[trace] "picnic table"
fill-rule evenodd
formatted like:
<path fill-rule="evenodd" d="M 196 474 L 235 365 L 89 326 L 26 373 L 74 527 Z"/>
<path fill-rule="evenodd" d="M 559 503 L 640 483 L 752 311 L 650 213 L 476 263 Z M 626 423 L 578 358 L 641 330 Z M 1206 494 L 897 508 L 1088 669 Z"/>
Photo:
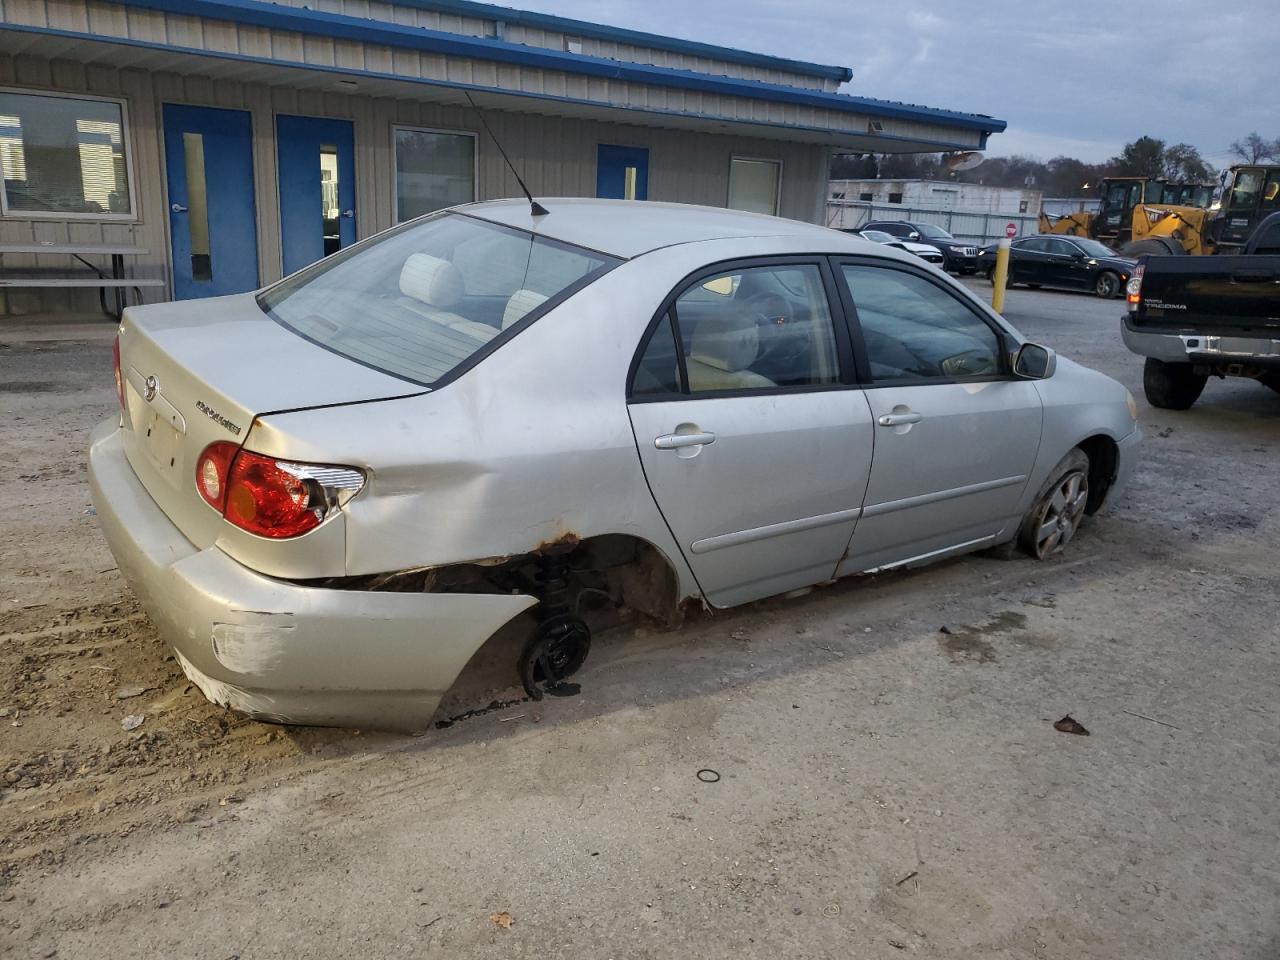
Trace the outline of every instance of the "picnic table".
<path fill-rule="evenodd" d="M 55 241 L 35 241 L 18 243 L 0 243 L 0 269 L 3 269 L 3 255 L 10 254 L 64 255 L 75 259 L 89 269 L 90 273 L 80 271 L 55 274 L 42 272 L 19 276 L 0 274 L 0 289 L 35 288 L 98 288 L 104 314 L 118 320 L 127 302 L 127 291 L 133 289 L 137 298 L 141 300 L 143 287 L 163 287 L 164 281 L 156 279 L 142 279 L 125 276 L 124 257 L 146 255 L 149 251 L 143 247 L 131 244 L 87 243 Z M 92 256 L 110 257 L 110 274 L 86 258 Z M 114 310 L 108 307 L 107 290 L 112 290 Z"/>

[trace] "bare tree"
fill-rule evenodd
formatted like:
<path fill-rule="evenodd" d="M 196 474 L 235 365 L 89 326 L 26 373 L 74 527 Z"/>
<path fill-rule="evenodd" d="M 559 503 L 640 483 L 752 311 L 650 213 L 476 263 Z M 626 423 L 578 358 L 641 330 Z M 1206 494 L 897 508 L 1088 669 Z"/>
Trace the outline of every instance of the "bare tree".
<path fill-rule="evenodd" d="M 1275 160 L 1280 157 L 1280 140 L 1267 140 L 1254 131 L 1245 137 L 1230 144 L 1229 150 L 1243 162 L 1253 164 L 1268 160 Z"/>

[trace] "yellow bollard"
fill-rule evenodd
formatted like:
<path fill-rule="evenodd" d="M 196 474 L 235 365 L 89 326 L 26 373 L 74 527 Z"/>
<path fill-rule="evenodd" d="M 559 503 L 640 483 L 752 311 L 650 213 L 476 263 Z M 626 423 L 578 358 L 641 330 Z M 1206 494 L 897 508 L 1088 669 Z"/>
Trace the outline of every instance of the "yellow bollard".
<path fill-rule="evenodd" d="M 1003 312 L 1004 299 L 1007 282 L 1011 243 L 1010 239 L 1006 238 L 1000 240 L 997 245 L 996 262 L 992 279 L 993 283 L 992 307 L 998 314 Z"/>

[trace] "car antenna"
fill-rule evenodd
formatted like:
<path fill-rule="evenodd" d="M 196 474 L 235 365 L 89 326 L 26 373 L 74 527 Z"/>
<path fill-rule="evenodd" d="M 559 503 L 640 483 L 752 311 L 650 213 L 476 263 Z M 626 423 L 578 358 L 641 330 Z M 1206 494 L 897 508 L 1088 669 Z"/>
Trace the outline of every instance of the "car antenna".
<path fill-rule="evenodd" d="M 511 171 L 529 202 L 532 216 L 536 217 L 548 215 L 549 211 L 534 199 L 515 166 L 506 153 L 502 145 L 489 126 L 484 114 L 472 97 L 470 92 L 463 90 L 464 94 L 472 107 L 476 112 L 485 131 L 494 142 L 507 166 Z"/>

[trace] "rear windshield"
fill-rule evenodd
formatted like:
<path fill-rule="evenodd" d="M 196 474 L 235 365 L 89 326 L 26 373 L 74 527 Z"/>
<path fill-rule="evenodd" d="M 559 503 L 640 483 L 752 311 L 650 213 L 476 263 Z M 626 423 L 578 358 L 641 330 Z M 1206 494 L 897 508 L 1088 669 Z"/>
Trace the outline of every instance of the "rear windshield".
<path fill-rule="evenodd" d="M 532 319 L 618 263 L 615 258 L 455 213 L 414 221 L 343 253 L 335 254 L 262 293 L 259 305 L 276 321 L 309 340 L 357 362 L 424 386 L 434 386 L 466 368 L 474 356 L 512 335 L 508 332 L 523 320 Z"/>

